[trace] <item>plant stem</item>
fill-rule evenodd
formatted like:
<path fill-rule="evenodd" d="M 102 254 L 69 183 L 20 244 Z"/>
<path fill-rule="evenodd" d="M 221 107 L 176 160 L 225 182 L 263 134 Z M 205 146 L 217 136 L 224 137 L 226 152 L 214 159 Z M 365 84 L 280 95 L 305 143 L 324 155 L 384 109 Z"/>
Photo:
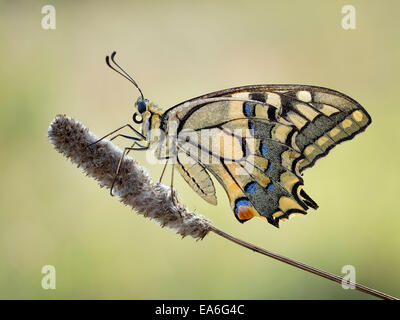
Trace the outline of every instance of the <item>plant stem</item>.
<path fill-rule="evenodd" d="M 381 298 L 385 300 L 399 300 L 399 299 L 371 288 L 369 288 L 363 285 L 355 283 L 345 280 L 341 277 L 331 274 L 327 272 L 302 263 L 270 251 L 259 247 L 235 237 L 219 229 L 212 225 L 210 225 L 210 231 L 211 231 L 220 236 L 239 245 L 264 255 L 309 272 L 322 277 L 338 283 L 345 283 L 347 285 L 365 293 Z"/>

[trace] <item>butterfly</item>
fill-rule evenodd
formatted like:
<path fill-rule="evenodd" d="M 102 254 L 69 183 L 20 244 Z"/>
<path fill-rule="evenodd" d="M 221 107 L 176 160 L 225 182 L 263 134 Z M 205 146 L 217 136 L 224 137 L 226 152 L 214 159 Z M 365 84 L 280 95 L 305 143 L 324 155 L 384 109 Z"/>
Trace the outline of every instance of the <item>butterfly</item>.
<path fill-rule="evenodd" d="M 131 128 L 136 136 L 118 134 L 111 139 L 119 136 L 133 140 L 133 146 L 125 149 L 124 155 L 131 150 L 153 150 L 159 159 L 173 162 L 172 166 L 177 169 L 188 184 L 201 198 L 213 205 L 217 204 L 216 191 L 211 175 L 222 185 L 226 192 L 234 215 L 239 222 L 243 223 L 255 217 L 260 217 L 275 226 L 297 214 L 306 215 L 308 208 L 317 209 L 318 205 L 303 189 L 304 182 L 302 176 L 304 170 L 313 166 L 317 160 L 327 155 L 333 147 L 365 130 L 371 122 L 371 117 L 360 104 L 343 93 L 323 87 L 304 85 L 248 85 L 212 92 L 180 103 L 168 109 L 164 112 L 152 102 L 145 98 L 137 83 L 116 63 L 114 51 L 110 57 L 106 57 L 107 65 L 133 83 L 141 94 L 135 104 L 136 111 L 133 116 L 133 121 L 141 126 L 140 132 L 128 124 L 103 137 L 99 141 L 125 127 Z"/>

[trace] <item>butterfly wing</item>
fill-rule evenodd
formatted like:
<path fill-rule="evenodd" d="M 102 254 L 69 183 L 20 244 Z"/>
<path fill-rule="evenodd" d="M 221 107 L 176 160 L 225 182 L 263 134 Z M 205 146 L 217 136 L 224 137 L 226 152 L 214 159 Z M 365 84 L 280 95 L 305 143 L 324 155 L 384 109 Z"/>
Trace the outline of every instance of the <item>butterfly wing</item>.
<path fill-rule="evenodd" d="M 320 87 L 289 85 L 260 85 L 234 88 L 220 91 L 189 100 L 170 109 L 163 116 L 161 122 L 164 130 L 168 131 L 168 121 L 177 121 L 176 133 L 179 138 L 185 132 L 189 132 L 189 143 L 185 133 L 178 144 L 182 150 L 189 147 L 201 154 L 194 157 L 201 167 L 210 171 L 224 187 L 227 193 L 236 216 L 241 223 L 255 216 L 261 216 L 277 227 L 280 221 L 296 213 L 305 214 L 308 207 L 317 208 L 316 203 L 304 192 L 301 174 L 306 168 L 313 166 L 318 159 L 326 155 L 336 145 L 353 137 L 364 130 L 371 122 L 370 116 L 357 102 L 345 95 L 336 91 Z M 236 154 L 230 156 L 220 152 L 209 153 L 213 148 L 202 140 L 203 135 L 213 137 L 220 135 L 231 140 L 230 145 L 236 146 Z M 192 179 L 202 179 L 192 171 Z M 209 157 L 208 161 L 204 161 L 204 155 Z"/>
<path fill-rule="evenodd" d="M 215 188 L 212 180 L 205 167 L 189 155 L 182 151 L 178 151 L 177 154 L 176 164 L 175 165 L 182 176 L 192 189 L 202 197 L 206 201 L 211 204 L 216 205 L 217 203 L 217 199 L 215 193 Z"/>

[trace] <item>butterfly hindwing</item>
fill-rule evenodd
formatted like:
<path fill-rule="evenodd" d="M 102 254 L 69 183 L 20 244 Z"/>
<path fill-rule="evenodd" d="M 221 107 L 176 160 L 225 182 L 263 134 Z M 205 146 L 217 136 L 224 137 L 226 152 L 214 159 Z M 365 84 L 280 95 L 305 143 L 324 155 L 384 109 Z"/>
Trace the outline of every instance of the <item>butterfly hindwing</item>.
<path fill-rule="evenodd" d="M 305 214 L 308 206 L 316 208 L 316 204 L 312 200 L 308 202 L 304 200 L 302 188 L 302 179 L 293 174 L 282 162 L 286 155 L 299 154 L 290 147 L 267 137 L 267 130 L 264 135 L 258 135 L 256 139 L 253 134 L 248 135 L 244 134 L 247 124 L 243 123 L 247 119 L 242 119 L 229 122 L 216 127 L 201 130 L 201 137 L 214 137 L 214 142 L 223 137 L 226 145 L 237 147 L 224 149 L 212 149 L 213 156 L 209 159 L 209 154 L 212 145 L 206 143 L 207 139 L 200 141 L 200 131 L 187 132 L 178 139 L 179 143 L 178 162 L 178 169 L 186 156 L 190 157 L 190 161 L 185 161 L 187 165 L 181 167 L 181 173 L 190 186 L 204 198 L 205 192 L 199 187 L 210 185 L 211 181 L 207 183 L 202 182 L 209 180 L 202 177 L 205 168 L 212 173 L 226 190 L 233 210 L 237 219 L 241 222 L 247 221 L 255 216 L 265 217 L 273 225 L 278 226 L 279 221 L 287 218 L 294 213 Z M 230 131 L 236 134 L 230 135 Z M 192 170 L 197 166 L 198 170 Z"/>
<path fill-rule="evenodd" d="M 264 218 L 273 225 L 279 226 L 279 221 L 286 219 L 293 214 L 306 214 L 307 205 L 303 202 L 299 202 L 281 181 L 274 182 L 266 173 L 258 168 L 252 168 L 243 161 L 242 163 L 238 161 L 233 161 L 228 163 L 223 162 L 220 164 L 207 165 L 206 167 L 218 180 L 227 192 L 230 203 L 236 217 L 240 222 L 244 222 L 256 216 Z M 295 181 L 299 181 L 297 177 L 292 175 Z M 259 165 L 263 161 L 257 161 Z M 298 190 L 296 185 L 294 192 Z"/>
<path fill-rule="evenodd" d="M 215 193 L 215 188 L 210 176 L 202 165 L 184 152 L 182 151 L 177 153 L 177 161 L 175 165 L 182 176 L 192 189 L 197 193 L 205 200 L 209 203 L 215 205 L 217 204 L 217 199 Z"/>
<path fill-rule="evenodd" d="M 286 218 L 292 213 L 300 213 L 305 214 L 309 206 L 315 209 L 319 206 L 303 191 L 303 179 L 292 171 L 292 163 L 302 155 L 297 151 L 289 143 L 285 143 L 283 138 L 275 136 L 277 126 L 282 127 L 282 124 L 266 121 L 263 119 L 255 118 L 251 120 L 234 120 L 222 125 L 222 128 L 228 128 L 234 132 L 235 127 L 242 127 L 245 125 L 244 121 L 248 121 L 250 136 L 242 135 L 242 145 L 247 145 L 247 153 L 242 161 L 237 161 L 246 171 L 243 176 L 238 177 L 237 179 L 242 188 L 253 203 L 259 213 L 270 220 L 274 220 L 277 217 Z M 291 126 L 287 126 L 286 132 L 294 130 Z"/>

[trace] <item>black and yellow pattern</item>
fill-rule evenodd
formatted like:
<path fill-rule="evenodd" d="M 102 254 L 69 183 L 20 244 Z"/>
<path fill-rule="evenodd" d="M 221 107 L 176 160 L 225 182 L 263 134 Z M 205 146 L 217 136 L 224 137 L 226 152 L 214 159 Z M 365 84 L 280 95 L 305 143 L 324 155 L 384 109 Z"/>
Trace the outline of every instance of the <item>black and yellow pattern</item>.
<path fill-rule="evenodd" d="M 152 144 L 151 129 L 161 129 L 168 136 L 176 136 L 176 166 L 189 185 L 204 199 L 213 205 L 217 203 L 214 186 L 208 171 L 220 182 L 226 191 L 236 218 L 242 223 L 256 216 L 263 218 L 275 226 L 295 214 L 306 214 L 309 208 L 319 208 L 303 189 L 302 172 L 315 164 L 318 159 L 327 155 L 332 148 L 343 141 L 348 140 L 364 130 L 371 122 L 371 118 L 361 105 L 349 97 L 336 91 L 320 87 L 299 85 L 255 85 L 234 88 L 210 93 L 184 102 L 169 109 L 164 113 L 154 107 L 149 102 L 143 116 L 144 120 L 142 133 Z M 208 137 L 221 137 L 225 144 L 229 145 L 229 154 L 215 153 L 211 147 Z M 159 158 L 168 158 L 172 156 L 159 151 Z M 244 130 L 251 132 L 250 137 L 244 134 Z M 167 142 L 167 138 L 164 144 L 165 151 Z"/>

